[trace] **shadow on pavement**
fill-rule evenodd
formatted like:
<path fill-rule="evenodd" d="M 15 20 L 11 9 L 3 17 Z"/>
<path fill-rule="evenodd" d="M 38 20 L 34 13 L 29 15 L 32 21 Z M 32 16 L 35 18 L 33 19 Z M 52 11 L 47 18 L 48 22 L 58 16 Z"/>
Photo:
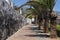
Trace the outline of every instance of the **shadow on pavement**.
<path fill-rule="evenodd" d="M 30 35 L 26 35 L 24 36 L 33 37 L 45 37 L 45 38 L 49 37 L 49 35 L 43 34 L 38 34 L 32 35 L 34 34 L 28 34 Z"/>
<path fill-rule="evenodd" d="M 32 26 L 34 27 L 30 27 L 29 30 L 34 30 L 31 32 L 42 33 L 43 33 L 43 31 L 38 29 L 38 27 L 36 26 Z"/>
<path fill-rule="evenodd" d="M 38 27 L 30 27 L 30 30 L 38 30 Z"/>
<path fill-rule="evenodd" d="M 40 30 L 39 31 L 37 26 L 33 26 L 28 28 L 30 29 L 28 30 L 33 30 L 31 31 L 37 33 L 35 34 L 29 34 L 23 36 L 34 37 L 45 37 L 46 38 L 50 36 L 45 34 Z"/>

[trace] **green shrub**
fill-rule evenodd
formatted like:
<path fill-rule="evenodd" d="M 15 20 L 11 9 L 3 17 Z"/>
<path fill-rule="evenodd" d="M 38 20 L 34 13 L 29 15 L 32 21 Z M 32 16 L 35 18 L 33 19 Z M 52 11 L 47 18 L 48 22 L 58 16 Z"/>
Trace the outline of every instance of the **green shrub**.
<path fill-rule="evenodd" d="M 57 30 L 60 30 L 60 25 L 57 25 Z"/>
<path fill-rule="evenodd" d="M 57 25 L 56 29 L 60 31 L 60 25 Z M 49 29 L 50 27 L 50 23 L 48 27 Z"/>

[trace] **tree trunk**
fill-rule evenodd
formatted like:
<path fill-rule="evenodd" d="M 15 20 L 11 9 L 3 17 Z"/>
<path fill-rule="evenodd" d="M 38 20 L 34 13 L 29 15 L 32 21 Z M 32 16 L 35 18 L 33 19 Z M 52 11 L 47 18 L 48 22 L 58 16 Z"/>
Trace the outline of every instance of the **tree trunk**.
<path fill-rule="evenodd" d="M 47 19 L 45 19 L 44 26 L 44 33 L 48 33 L 49 31 L 48 32 L 49 20 Z"/>
<path fill-rule="evenodd" d="M 37 24 L 37 14 L 36 16 L 36 26 Z"/>
<path fill-rule="evenodd" d="M 57 20 L 51 20 L 51 25 L 50 23 L 51 28 L 50 35 L 51 38 L 57 38 L 56 28 L 57 26 Z"/>
<path fill-rule="evenodd" d="M 40 30 L 42 25 L 43 20 L 39 20 L 41 21 L 38 21 L 38 27 L 39 25 L 38 29 Z"/>
<path fill-rule="evenodd" d="M 35 23 L 37 26 L 37 15 L 35 15 Z"/>
<path fill-rule="evenodd" d="M 49 23 L 49 14 L 50 13 L 46 12 L 42 15 L 44 16 L 44 21 L 45 19 L 44 24 L 44 33 L 48 33 L 49 29 L 48 31 Z"/>

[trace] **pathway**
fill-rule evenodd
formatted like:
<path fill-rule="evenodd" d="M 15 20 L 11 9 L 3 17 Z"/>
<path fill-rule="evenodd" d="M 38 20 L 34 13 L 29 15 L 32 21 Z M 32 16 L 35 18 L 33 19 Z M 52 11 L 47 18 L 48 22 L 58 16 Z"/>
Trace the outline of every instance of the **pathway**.
<path fill-rule="evenodd" d="M 41 32 L 37 30 L 38 27 L 31 24 L 29 25 L 27 25 L 18 30 L 17 32 L 7 39 L 8 40 L 60 40 L 59 38 L 57 39 L 53 39 L 49 38 L 46 34 L 49 34 L 47 33 L 39 33 Z M 45 37 L 45 35 L 46 35 L 46 36 Z"/>

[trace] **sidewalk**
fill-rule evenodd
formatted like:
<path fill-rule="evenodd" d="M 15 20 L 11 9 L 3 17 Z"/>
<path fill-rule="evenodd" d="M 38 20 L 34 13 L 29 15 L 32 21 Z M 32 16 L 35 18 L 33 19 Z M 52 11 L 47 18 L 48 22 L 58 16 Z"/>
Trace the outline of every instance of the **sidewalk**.
<path fill-rule="evenodd" d="M 7 39 L 8 40 L 60 40 L 60 39 L 52 39 L 42 36 L 45 35 L 45 33 L 41 33 L 38 31 L 37 30 L 37 26 L 35 26 L 31 24 L 26 26 L 25 26 L 18 30 L 17 32 Z"/>

